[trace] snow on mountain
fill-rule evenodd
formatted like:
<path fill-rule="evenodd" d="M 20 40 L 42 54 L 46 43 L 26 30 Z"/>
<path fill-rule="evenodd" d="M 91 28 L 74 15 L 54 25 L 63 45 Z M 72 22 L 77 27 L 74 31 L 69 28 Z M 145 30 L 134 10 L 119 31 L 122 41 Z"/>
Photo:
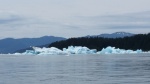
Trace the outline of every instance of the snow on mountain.
<path fill-rule="evenodd" d="M 107 34 L 94 35 L 90 35 L 92 36 L 89 35 L 85 37 L 97 37 L 110 38 L 118 38 L 129 37 L 135 35 L 135 34 L 124 32 L 114 32 L 116 33 L 109 34 L 105 33 Z"/>

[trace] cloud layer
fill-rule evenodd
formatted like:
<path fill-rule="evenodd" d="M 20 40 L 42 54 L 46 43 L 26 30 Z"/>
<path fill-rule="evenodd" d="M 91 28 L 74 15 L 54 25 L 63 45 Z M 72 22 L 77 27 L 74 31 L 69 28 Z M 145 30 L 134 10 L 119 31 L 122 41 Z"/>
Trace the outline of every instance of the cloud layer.
<path fill-rule="evenodd" d="M 150 30 L 150 12 L 147 11 L 147 12 L 134 13 L 130 14 L 114 15 L 100 16 L 78 16 L 74 17 L 64 20 L 60 21 L 50 20 L 41 19 L 33 17 L 28 17 L 12 13 L 5 12 L 1 12 L 0 15 L 0 30 L 1 28 L 0 38 L 12 37 L 16 38 L 29 37 L 38 37 L 46 35 L 50 35 L 66 37 L 78 37 L 88 35 L 94 35 L 102 33 L 111 33 L 119 31 L 122 31 L 134 33 L 148 33 Z"/>
<path fill-rule="evenodd" d="M 50 35 L 68 37 L 75 37 L 89 35 L 94 35 L 102 33 L 110 33 L 118 31 L 124 31 L 134 33 L 146 33 L 150 31 L 149 29 L 150 17 L 149 18 L 150 12 L 149 13 L 150 7 L 150 0 L 0 0 L 1 1 L 0 6 L 0 30 L 1 28 L 0 38 L 12 37 L 16 38 L 29 37 L 38 37 L 46 35 Z M 140 12 L 142 11 L 147 11 L 145 12 Z M 138 12 L 140 13 L 135 13 Z"/>

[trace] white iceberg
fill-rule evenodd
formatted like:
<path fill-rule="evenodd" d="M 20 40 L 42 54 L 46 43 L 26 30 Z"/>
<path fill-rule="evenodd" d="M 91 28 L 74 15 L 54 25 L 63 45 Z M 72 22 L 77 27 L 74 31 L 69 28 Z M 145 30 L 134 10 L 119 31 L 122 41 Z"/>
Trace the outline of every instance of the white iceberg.
<path fill-rule="evenodd" d="M 27 50 L 23 53 L 14 53 L 14 55 L 62 55 L 77 54 L 124 54 L 139 53 L 143 53 L 143 51 L 139 49 L 140 50 L 132 51 L 134 50 L 129 50 L 121 49 L 109 46 L 105 48 L 104 48 L 100 51 L 95 50 L 97 49 L 90 49 L 86 47 L 78 46 L 68 46 L 68 48 L 63 48 L 63 50 L 61 50 L 57 48 L 54 47 L 48 48 L 43 47 L 45 48 L 33 47 L 32 46 L 33 50 Z"/>
<path fill-rule="evenodd" d="M 67 55 L 68 53 L 67 52 L 63 52 L 63 51 L 59 49 L 54 47 L 48 48 L 42 47 L 44 48 L 35 47 L 31 47 L 34 49 L 32 50 L 27 50 L 23 53 L 15 53 L 15 55 Z"/>

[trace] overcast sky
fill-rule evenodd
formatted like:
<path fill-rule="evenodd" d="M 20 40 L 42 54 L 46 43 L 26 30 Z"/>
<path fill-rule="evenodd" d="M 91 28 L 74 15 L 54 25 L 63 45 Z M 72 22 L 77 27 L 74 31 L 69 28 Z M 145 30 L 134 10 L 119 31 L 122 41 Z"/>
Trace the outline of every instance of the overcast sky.
<path fill-rule="evenodd" d="M 76 37 L 90 35 L 95 35 L 103 33 L 111 33 L 121 31 L 129 32 L 134 33 L 146 33 L 150 32 L 150 0 L 0 0 L 0 38 L 5 38 L 9 37 L 18 38 L 28 37 L 30 38 L 35 37 L 39 37 L 47 35 L 59 36 L 64 37 Z"/>

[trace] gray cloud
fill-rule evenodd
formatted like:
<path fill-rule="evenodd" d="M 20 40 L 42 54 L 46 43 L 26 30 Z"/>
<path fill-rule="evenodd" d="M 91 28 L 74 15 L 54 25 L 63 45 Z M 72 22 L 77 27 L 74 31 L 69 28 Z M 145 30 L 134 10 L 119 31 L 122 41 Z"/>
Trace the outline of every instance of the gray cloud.
<path fill-rule="evenodd" d="M 16 38 L 29 37 L 38 37 L 46 35 L 62 36 L 64 35 L 69 36 L 67 35 L 72 33 L 69 33 L 74 31 L 77 32 L 76 30 L 80 30 L 80 28 L 79 27 L 75 25 L 71 25 L 63 23 L 55 22 L 56 21 L 45 20 L 37 18 L 31 17 L 27 17 L 15 14 L 8 13 L 4 14 L 1 14 L 0 12 L 0 26 L 1 32 L 0 34 L 1 38 L 12 37 Z"/>
<path fill-rule="evenodd" d="M 109 28 L 112 29 L 128 29 L 126 30 L 135 29 L 144 29 L 142 30 L 146 29 L 150 29 L 150 25 L 140 26 L 132 25 L 134 26 L 128 25 L 124 25 L 120 26 L 114 26 Z"/>
<path fill-rule="evenodd" d="M 6 24 L 13 23 L 17 21 L 22 21 L 24 19 L 22 17 L 9 13 L 0 13 L 0 24 Z"/>

